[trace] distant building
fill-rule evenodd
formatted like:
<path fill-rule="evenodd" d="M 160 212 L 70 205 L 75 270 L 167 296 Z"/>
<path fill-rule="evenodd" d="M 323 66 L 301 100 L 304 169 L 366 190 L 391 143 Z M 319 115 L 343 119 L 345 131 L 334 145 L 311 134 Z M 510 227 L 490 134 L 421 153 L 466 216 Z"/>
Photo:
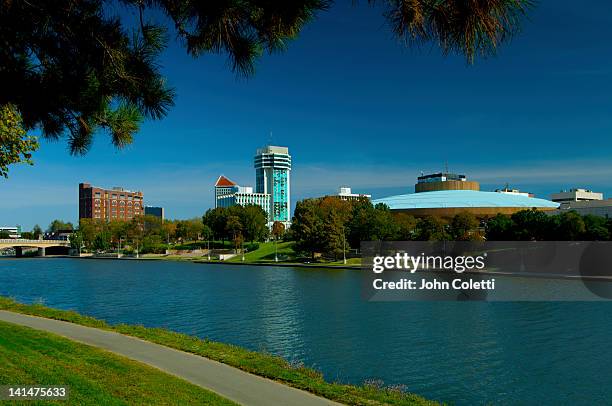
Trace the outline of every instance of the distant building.
<path fill-rule="evenodd" d="M 121 220 L 126 221 L 144 214 L 144 210 L 143 193 L 139 191 L 134 192 L 118 187 L 114 187 L 111 189 L 106 189 L 92 186 L 86 183 L 79 183 L 79 218 L 103 219 L 107 221 L 116 220 Z"/>
<path fill-rule="evenodd" d="M 552 200 L 560 203 L 559 209 L 553 214 L 558 214 L 563 212 L 572 210 L 575 211 L 581 215 L 594 215 L 608 218 L 612 218 L 612 199 L 604 200 L 603 193 L 593 191 L 586 189 L 575 188 L 567 191 L 563 191 L 551 195 Z"/>
<path fill-rule="evenodd" d="M 350 201 L 354 201 L 362 199 L 371 199 L 371 195 L 367 194 L 358 194 L 352 193 L 351 187 L 343 186 L 341 188 L 340 186 L 337 196 L 339 198 L 342 200 Z"/>
<path fill-rule="evenodd" d="M 164 221 L 164 209 L 163 207 L 149 206 L 145 206 L 144 214 L 153 216 L 158 217 L 163 221 Z"/>
<path fill-rule="evenodd" d="M 20 238 L 21 238 L 21 226 L 17 225 L 18 226 L 0 226 L 0 232 L 5 232 L 9 234 L 9 238 L 15 239 Z"/>
<path fill-rule="evenodd" d="M 507 185 L 502 189 L 496 189 L 495 192 L 500 193 L 518 195 L 529 197 L 533 197 L 536 196 L 532 193 L 527 192 L 523 192 L 517 189 L 510 189 L 508 185 Z"/>
<path fill-rule="evenodd" d="M 568 191 L 562 191 L 551 195 L 551 200 L 557 202 L 562 203 L 569 202 L 588 201 L 603 200 L 603 193 L 596 192 L 586 189 L 575 188 Z"/>
<path fill-rule="evenodd" d="M 239 185 L 230 180 L 226 176 L 220 175 L 217 180 L 214 187 L 215 203 L 215 208 L 220 207 L 218 204 L 220 197 L 228 195 L 234 193 L 235 187 Z"/>
<path fill-rule="evenodd" d="M 269 218 L 270 225 L 276 221 L 284 223 L 286 227 L 290 225 L 291 218 L 290 213 L 290 174 L 292 163 L 287 147 L 273 146 L 267 146 L 257 150 L 254 160 L 254 165 L 256 172 L 256 193 L 261 194 L 266 194 L 270 195 Z"/>
<path fill-rule="evenodd" d="M 69 240 L 74 231 L 71 229 L 61 229 L 63 230 L 59 230 L 52 232 L 48 232 L 44 233 L 44 237 L 42 237 L 46 240 L 61 240 L 65 241 Z"/>
<path fill-rule="evenodd" d="M 225 208 L 237 205 L 241 205 L 243 206 L 251 204 L 258 205 L 270 216 L 270 195 L 262 193 L 254 193 L 252 187 L 248 187 L 240 186 L 224 176 L 220 176 L 215 184 L 215 207 L 223 207 Z"/>
<path fill-rule="evenodd" d="M 563 202 L 554 214 L 558 214 L 563 212 L 572 210 L 581 215 L 594 215 L 608 218 L 612 218 L 612 199 L 609 198 L 604 200 L 589 200 L 575 201 Z"/>
<path fill-rule="evenodd" d="M 417 217 L 430 216 L 436 216 L 450 218 L 459 213 L 468 212 L 481 219 L 495 216 L 500 213 L 510 215 L 522 210 L 533 209 L 547 212 L 554 211 L 559 207 L 559 203 L 532 197 L 525 193 L 510 190 L 493 192 L 480 191 L 479 182 L 468 181 L 465 175 L 460 175 L 448 173 L 437 173 L 418 177 L 415 187 L 416 193 L 391 196 L 373 201 L 373 204 L 385 203 L 392 211 L 406 213 Z"/>
<path fill-rule="evenodd" d="M 258 150 L 254 159 L 254 166 L 256 173 L 256 181 L 255 192 L 252 187 L 239 185 L 222 175 L 217 180 L 214 187 L 215 201 L 215 207 L 230 207 L 234 205 L 241 205 L 254 204 L 260 206 L 268 215 L 268 225 L 272 226 L 275 221 L 283 222 L 287 228 L 290 224 L 290 181 L 291 159 L 287 147 L 267 146 Z"/>
<path fill-rule="evenodd" d="M 437 173 L 419 176 L 415 185 L 415 193 L 447 190 L 480 190 L 480 186 L 478 182 L 472 181 L 468 181 L 465 175 L 444 172 L 442 173 Z"/>

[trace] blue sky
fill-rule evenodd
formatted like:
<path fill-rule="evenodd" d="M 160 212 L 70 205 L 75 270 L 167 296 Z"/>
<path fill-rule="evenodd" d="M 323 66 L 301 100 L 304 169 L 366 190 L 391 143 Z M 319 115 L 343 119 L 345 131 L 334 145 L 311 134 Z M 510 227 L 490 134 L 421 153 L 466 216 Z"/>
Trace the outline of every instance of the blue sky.
<path fill-rule="evenodd" d="M 589 2 L 589 7 L 577 7 L 573 1 L 541 1 L 524 23 L 522 32 L 496 56 L 468 66 L 462 57 L 444 56 L 432 45 L 409 50 L 392 37 L 378 9 L 362 3 L 340 2 L 308 26 L 286 52 L 261 58 L 254 78 L 239 79 L 229 70 L 224 56 L 207 55 L 198 59 L 187 56 L 181 47 L 173 43 L 160 61 L 170 84 L 177 90 L 176 106 L 164 120 L 146 122 L 132 145 L 121 151 L 114 150 L 105 134 L 99 135 L 91 152 L 82 158 L 69 156 L 64 142 L 52 143 L 43 141 L 34 166 L 13 166 L 8 180 L 0 180 L 0 224 L 20 224 L 27 229 L 37 223 L 45 227 L 55 218 L 76 221 L 78 216 L 78 182 L 86 182 L 105 187 L 119 186 L 144 191 L 146 205 L 163 205 L 169 218 L 197 217 L 213 205 L 212 185 L 220 173 L 244 185 L 254 185 L 253 156 L 256 148 L 268 143 L 271 131 L 273 143 L 288 146 L 293 157 L 292 200 L 334 192 L 339 185 L 348 184 L 357 192 L 370 193 L 375 197 L 411 192 L 418 173 L 442 170 L 447 161 L 449 168 L 481 182 L 483 191 L 509 184 L 545 198 L 562 188 L 585 187 L 612 194 L 612 4 L 604 1 Z"/>

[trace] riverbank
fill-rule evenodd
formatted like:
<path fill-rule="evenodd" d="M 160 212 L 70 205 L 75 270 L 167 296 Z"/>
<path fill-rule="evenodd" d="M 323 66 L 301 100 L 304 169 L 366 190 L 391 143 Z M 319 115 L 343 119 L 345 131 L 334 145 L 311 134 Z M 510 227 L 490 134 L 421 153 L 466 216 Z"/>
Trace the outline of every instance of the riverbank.
<path fill-rule="evenodd" d="M 264 266 L 304 268 L 329 269 L 341 270 L 346 269 L 358 270 L 362 267 L 359 265 L 344 264 L 340 262 L 330 262 L 332 263 L 318 262 L 309 263 L 295 262 L 253 261 L 254 262 L 244 261 L 233 261 L 209 260 L 205 257 L 199 256 L 195 257 L 189 256 L 162 256 L 164 255 L 148 256 L 146 254 L 138 258 L 129 256 L 116 257 L 106 256 L 75 256 L 65 255 L 47 256 L 43 258 L 61 258 L 89 260 L 149 261 L 164 261 L 187 262 L 205 264 L 235 265 Z M 44 257 L 33 257 L 33 259 L 38 258 Z M 5 257 L 12 259 L 14 257 Z"/>
<path fill-rule="evenodd" d="M 437 403 L 426 400 L 419 396 L 392 388 L 386 388 L 373 384 L 358 386 L 327 382 L 319 372 L 299 364 L 292 364 L 281 358 L 270 354 L 253 352 L 240 347 L 202 339 L 162 329 L 130 325 L 110 325 L 103 321 L 74 312 L 48 308 L 39 304 L 29 305 L 18 303 L 8 298 L 0 297 L 0 309 L 20 313 L 59 320 L 122 334 L 190 353 L 223 363 L 253 374 L 277 381 L 295 388 L 300 389 L 331 400 L 353 405 L 375 405 L 380 404 L 403 405 L 432 405 Z"/>
<path fill-rule="evenodd" d="M 65 385 L 69 387 L 67 399 L 61 403 L 80 405 L 139 404 L 182 404 L 233 405 L 237 404 L 207 390 L 154 368 L 121 356 L 64 338 L 47 332 L 0 321 L 0 350 L 2 357 L 0 364 L 0 385 L 38 385 L 45 386 Z"/>

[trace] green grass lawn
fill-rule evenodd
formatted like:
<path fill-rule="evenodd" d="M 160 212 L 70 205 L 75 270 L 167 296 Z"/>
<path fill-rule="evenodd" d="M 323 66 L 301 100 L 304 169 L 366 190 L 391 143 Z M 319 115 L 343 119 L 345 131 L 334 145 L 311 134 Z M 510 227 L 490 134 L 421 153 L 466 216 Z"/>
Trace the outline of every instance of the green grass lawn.
<path fill-rule="evenodd" d="M 297 262 L 302 263 L 306 261 L 311 262 L 311 260 L 314 267 L 317 264 L 323 265 L 342 266 L 344 264 L 342 259 L 335 261 L 321 260 L 313 261 L 308 258 L 299 258 L 293 249 L 294 242 L 290 241 L 288 242 L 279 242 L 276 248 L 278 254 L 279 262 L 286 262 L 290 263 Z M 275 249 L 274 242 L 267 242 L 265 243 L 259 243 L 259 248 L 256 250 L 245 254 L 245 262 L 253 263 L 254 262 L 275 262 Z M 361 258 L 349 258 L 346 265 L 350 265 L 357 266 L 361 264 Z M 242 262 L 242 255 L 238 255 L 230 259 L 226 262 Z"/>
<path fill-rule="evenodd" d="M 346 265 L 358 266 L 361 265 L 361 258 L 347 258 L 347 262 Z M 323 264 L 328 265 L 345 265 L 342 259 L 340 259 L 340 260 L 328 262 L 324 262 Z"/>
<path fill-rule="evenodd" d="M 342 259 L 334 261 L 323 259 L 313 260 L 307 257 L 301 257 L 293 249 L 295 242 L 291 241 L 284 241 L 278 242 L 275 249 L 275 244 L 272 240 L 271 242 L 264 242 L 252 243 L 259 248 L 246 253 L 243 262 L 241 253 L 235 256 L 222 262 L 241 263 L 275 263 L 275 255 L 278 254 L 278 263 L 308 263 L 315 267 L 318 265 L 325 266 L 341 266 L 345 265 L 352 266 L 357 266 L 361 265 L 361 258 L 348 258 L 346 264 L 343 263 Z M 168 255 L 163 257 L 157 256 L 151 256 L 151 258 L 166 260 L 189 261 L 208 261 L 208 256 L 192 256 Z M 199 241 L 185 243 L 180 246 L 184 249 L 195 249 L 201 246 L 205 247 L 206 242 Z M 226 242 L 226 248 L 233 248 L 230 242 Z M 212 263 L 218 261 L 214 255 L 211 259 Z M 221 241 L 215 244 L 221 244 Z M 245 247 L 251 244 L 249 242 Z M 146 254 L 143 258 L 147 258 Z"/>
<path fill-rule="evenodd" d="M 234 405 L 236 404 L 202 388 L 143 364 L 96 348 L 75 342 L 56 335 L 0 321 L 0 385 L 35 385 L 48 386 L 67 385 L 70 389 L 68 400 L 57 400 L 56 404 L 85 405 L 185 405 L 191 404 L 216 405 Z M 54 402 L 42 401 L 22 401 L 23 404 L 48 404 Z"/>
<path fill-rule="evenodd" d="M 259 248 L 251 252 L 247 252 L 245 255 L 245 262 L 274 262 L 275 258 L 275 242 L 266 242 L 264 243 L 259 243 Z M 281 242 L 283 241 L 277 243 L 277 250 L 279 258 L 279 261 L 286 262 L 295 260 L 295 253 L 292 247 L 293 247 L 294 242 Z M 240 254 L 228 261 L 232 262 L 242 262 L 242 257 Z"/>
<path fill-rule="evenodd" d="M 433 405 L 438 404 L 411 393 L 408 393 L 376 383 L 361 385 L 350 385 L 326 381 L 320 372 L 299 364 L 292 364 L 280 357 L 270 354 L 251 351 L 241 347 L 207 340 L 158 328 L 150 328 L 132 325 L 118 325 L 112 326 L 101 320 L 79 314 L 75 312 L 52 309 L 38 304 L 30 305 L 21 304 L 11 299 L 0 296 L 0 309 L 72 322 L 77 324 L 114 331 L 180 350 L 209 358 L 235 367 L 254 374 L 278 381 L 342 403 L 353 405 Z M 25 352 L 31 346 L 36 348 L 36 342 L 32 341 L 22 347 Z M 183 405 L 191 402 L 182 402 Z"/>

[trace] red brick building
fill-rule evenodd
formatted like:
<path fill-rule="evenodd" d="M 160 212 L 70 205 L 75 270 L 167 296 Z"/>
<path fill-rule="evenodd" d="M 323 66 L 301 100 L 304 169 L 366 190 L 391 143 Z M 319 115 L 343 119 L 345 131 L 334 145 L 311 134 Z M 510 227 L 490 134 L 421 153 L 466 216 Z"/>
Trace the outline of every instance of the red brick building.
<path fill-rule="evenodd" d="M 86 183 L 79 183 L 79 219 L 83 218 L 104 219 L 108 221 L 115 220 L 130 220 L 136 216 L 144 215 L 144 204 L 142 192 L 134 192 L 118 187 L 107 189 L 99 188 Z"/>

